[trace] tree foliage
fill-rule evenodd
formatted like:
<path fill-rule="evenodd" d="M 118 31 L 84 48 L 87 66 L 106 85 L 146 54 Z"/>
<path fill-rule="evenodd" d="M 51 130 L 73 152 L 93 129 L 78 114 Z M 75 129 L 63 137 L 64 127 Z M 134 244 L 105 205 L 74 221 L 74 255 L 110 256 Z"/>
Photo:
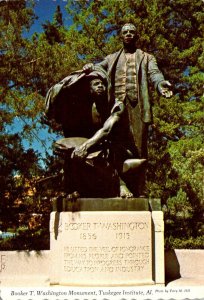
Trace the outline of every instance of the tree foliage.
<path fill-rule="evenodd" d="M 69 27 L 64 24 L 60 9 L 58 6 L 52 22 L 48 21 L 43 24 L 44 31 L 28 38 L 26 34 L 35 18 L 32 1 L 18 1 L 0 1 L 1 27 L 0 39 L 1 121 L 1 134 L 2 162 L 9 147 L 8 125 L 12 125 L 17 118 L 23 120 L 22 138 L 32 139 L 38 135 L 38 130 L 44 126 L 40 122 L 45 94 L 49 87 L 63 78 L 73 71 L 79 69 L 87 62 L 98 62 L 108 54 L 112 53 L 121 48 L 119 33 L 122 24 L 129 22 L 134 23 L 138 30 L 137 47 L 156 56 L 159 67 L 174 87 L 174 96 L 167 100 L 159 96 L 155 91 L 151 90 L 153 107 L 154 121 L 149 130 L 149 162 L 147 187 L 149 196 L 161 198 L 165 214 L 167 243 L 175 245 L 173 241 L 179 238 L 191 241 L 197 239 L 196 247 L 201 245 L 203 232 L 202 221 L 203 214 L 202 205 L 203 148 L 202 144 L 203 134 L 203 92 L 204 78 L 203 73 L 204 65 L 203 38 L 204 24 L 203 1 L 179 0 L 128 0 L 124 1 L 110 0 L 97 1 L 93 0 L 69 0 L 66 7 L 68 16 L 74 23 Z M 13 162 L 26 154 L 24 148 L 15 146 L 12 150 L 14 156 L 9 158 L 8 163 L 5 167 L 11 179 L 15 168 Z M 52 170 L 56 170 L 56 161 L 48 156 L 45 175 L 52 175 Z M 33 163 L 41 173 L 36 158 L 38 154 L 29 152 L 33 159 Z M 34 169 L 24 167 L 23 173 L 27 179 Z M 21 139 L 15 137 L 13 142 L 21 144 Z M 46 146 L 42 140 L 42 148 L 47 151 Z M 183 245 L 193 245 L 183 241 Z"/>

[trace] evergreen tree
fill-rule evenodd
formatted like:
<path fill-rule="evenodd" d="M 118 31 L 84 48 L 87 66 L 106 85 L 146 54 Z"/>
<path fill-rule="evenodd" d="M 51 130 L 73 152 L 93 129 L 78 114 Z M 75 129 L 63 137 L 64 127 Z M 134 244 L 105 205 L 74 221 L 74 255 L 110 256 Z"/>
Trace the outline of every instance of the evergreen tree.
<path fill-rule="evenodd" d="M 20 136 L 17 134 L 7 134 L 7 136 L 0 136 L 0 183 L 0 196 L 1 194 L 0 210 L 1 230 L 6 230 L 9 228 L 13 228 L 17 229 L 19 225 L 19 213 L 23 211 L 28 214 L 30 210 L 30 204 L 27 202 L 29 194 L 35 194 L 35 182 L 36 178 L 41 175 L 42 169 L 38 161 L 38 153 L 34 152 L 33 149 L 24 150 L 22 144 Z M 34 206 L 37 203 L 33 203 Z"/>
<path fill-rule="evenodd" d="M 30 216 L 34 213 L 41 214 L 50 207 L 50 203 L 45 203 L 38 196 L 35 190 L 36 180 L 39 176 L 42 176 L 44 172 L 39 162 L 41 156 L 32 149 L 25 150 L 21 141 L 26 139 L 31 142 L 36 139 L 41 142 L 45 152 L 48 148 L 38 136 L 38 130 L 43 127 L 40 123 L 40 117 L 44 108 L 44 98 L 41 92 L 48 89 L 48 85 L 43 80 L 43 71 L 41 77 L 38 76 L 39 72 L 37 62 L 40 58 L 34 45 L 38 41 L 34 37 L 32 41 L 25 37 L 35 18 L 33 11 L 33 6 L 31 1 L 18 1 L 0 1 L 0 24 L 1 28 L 0 37 L 0 60 L 1 64 L 0 73 L 0 106 L 1 110 L 0 119 L 1 128 L 0 137 L 0 161 L 1 165 L 0 188 L 1 197 L 0 206 L 0 217 L 1 221 L 0 226 L 0 230 L 19 230 L 19 228 L 27 228 L 27 236 L 34 237 L 34 234 L 38 234 L 37 230 L 30 232 L 29 228 Z M 19 120 L 23 125 L 20 135 L 11 133 L 19 129 L 14 127 L 20 124 Z M 42 218 L 46 222 L 46 227 L 39 229 L 42 231 L 46 229 L 48 234 L 48 215 L 44 214 Z M 15 247 L 18 249 L 27 243 L 19 238 L 19 243 Z M 21 223 L 20 219 L 20 214 L 25 216 Z M 30 238 L 29 245 L 34 244 Z M 37 248 L 40 244 L 32 247 Z"/>
<path fill-rule="evenodd" d="M 53 18 L 54 19 L 53 22 L 47 21 L 41 26 L 43 26 L 46 38 L 49 44 L 53 45 L 55 43 L 63 43 L 64 39 L 64 35 L 63 28 L 64 30 L 62 15 L 61 10 L 59 4 L 56 9 L 56 11 Z"/>

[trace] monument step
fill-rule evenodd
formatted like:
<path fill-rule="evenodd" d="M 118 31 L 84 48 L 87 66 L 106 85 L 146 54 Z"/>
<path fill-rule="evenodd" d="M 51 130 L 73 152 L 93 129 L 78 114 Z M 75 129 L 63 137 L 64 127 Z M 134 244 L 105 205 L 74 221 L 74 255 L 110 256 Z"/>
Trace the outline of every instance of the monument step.
<path fill-rule="evenodd" d="M 62 211 L 70 211 L 74 212 L 81 211 L 161 211 L 161 206 L 160 199 L 136 198 L 129 198 L 125 199 L 121 198 L 79 198 L 72 200 L 70 198 L 62 197 L 57 197 L 52 199 L 53 211 L 61 212 Z"/>

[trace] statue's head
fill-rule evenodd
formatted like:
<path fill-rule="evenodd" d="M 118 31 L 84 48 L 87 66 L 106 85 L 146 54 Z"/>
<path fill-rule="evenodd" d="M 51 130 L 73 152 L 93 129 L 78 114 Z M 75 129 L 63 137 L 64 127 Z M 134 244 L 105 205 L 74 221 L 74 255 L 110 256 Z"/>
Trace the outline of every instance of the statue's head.
<path fill-rule="evenodd" d="M 108 81 L 106 72 L 102 70 L 98 70 L 96 67 L 96 70 L 95 70 L 88 75 L 86 76 L 89 81 L 90 93 L 93 96 L 104 96 L 107 89 L 107 87 Z"/>
<path fill-rule="evenodd" d="M 123 42 L 124 46 L 134 46 L 136 41 L 137 35 L 137 31 L 135 25 L 130 23 L 126 23 L 121 29 L 121 38 Z"/>
<path fill-rule="evenodd" d="M 102 96 L 104 95 L 106 91 L 106 87 L 102 79 L 100 78 L 93 78 L 90 82 L 90 94 L 94 96 Z"/>

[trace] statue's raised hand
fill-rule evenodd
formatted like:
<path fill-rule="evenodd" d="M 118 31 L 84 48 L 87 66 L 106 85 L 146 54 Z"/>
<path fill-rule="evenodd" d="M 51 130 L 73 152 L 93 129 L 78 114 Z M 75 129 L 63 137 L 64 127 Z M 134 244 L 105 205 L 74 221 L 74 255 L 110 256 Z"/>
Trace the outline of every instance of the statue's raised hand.
<path fill-rule="evenodd" d="M 173 94 L 174 93 L 170 90 L 171 84 L 169 81 L 161 81 L 158 85 L 158 89 L 161 95 L 167 98 L 170 98 Z"/>
<path fill-rule="evenodd" d="M 93 63 L 89 63 L 85 65 L 84 64 L 83 70 L 85 73 L 89 73 L 93 71 L 94 69 L 94 64 Z"/>

